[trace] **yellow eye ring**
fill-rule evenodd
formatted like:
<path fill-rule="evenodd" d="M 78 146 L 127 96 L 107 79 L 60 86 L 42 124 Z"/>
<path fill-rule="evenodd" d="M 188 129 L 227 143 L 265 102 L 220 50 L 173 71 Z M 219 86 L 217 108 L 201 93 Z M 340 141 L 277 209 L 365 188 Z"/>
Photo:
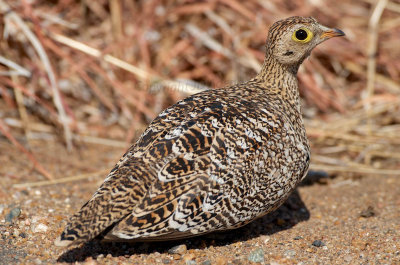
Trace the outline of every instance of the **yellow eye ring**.
<path fill-rule="evenodd" d="M 313 34 L 309 29 L 305 28 L 300 28 L 293 32 L 292 39 L 297 42 L 304 43 L 308 43 L 313 38 Z"/>

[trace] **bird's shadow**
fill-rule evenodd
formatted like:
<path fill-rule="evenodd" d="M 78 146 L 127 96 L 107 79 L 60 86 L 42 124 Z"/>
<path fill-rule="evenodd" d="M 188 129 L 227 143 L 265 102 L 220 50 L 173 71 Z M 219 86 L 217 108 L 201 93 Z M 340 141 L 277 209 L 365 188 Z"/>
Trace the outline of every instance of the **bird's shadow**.
<path fill-rule="evenodd" d="M 110 254 L 115 257 L 122 256 L 130 256 L 136 254 L 147 254 L 155 252 L 166 253 L 172 247 L 181 244 L 185 244 L 188 249 L 203 249 L 210 246 L 222 246 L 231 244 L 240 241 L 244 241 L 264 235 L 270 235 L 283 230 L 289 229 L 298 223 L 309 219 L 310 214 L 296 189 L 289 197 L 287 201 L 275 211 L 244 226 L 235 230 L 231 230 L 224 232 L 212 233 L 188 239 L 182 240 L 162 242 L 131 243 L 107 242 L 92 241 L 78 247 L 69 250 L 64 253 L 58 258 L 57 262 L 67 262 L 72 263 L 77 261 L 80 262 L 91 256 L 94 260 L 100 255 L 106 256 Z"/>

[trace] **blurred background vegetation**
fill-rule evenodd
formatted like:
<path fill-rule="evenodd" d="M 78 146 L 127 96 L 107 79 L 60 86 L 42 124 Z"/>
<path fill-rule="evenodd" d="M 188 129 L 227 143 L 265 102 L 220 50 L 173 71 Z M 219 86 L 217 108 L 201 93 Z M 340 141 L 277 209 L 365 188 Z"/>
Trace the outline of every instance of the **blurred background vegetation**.
<path fill-rule="evenodd" d="M 295 15 L 312 16 L 324 25 L 341 29 L 346 33 L 346 38 L 333 39 L 319 46 L 301 68 L 299 78 L 307 130 L 312 144 L 312 169 L 333 172 L 349 172 L 353 174 L 399 174 L 400 166 L 400 0 L 374 0 L 296 0 L 292 1 L 270 0 L 212 0 L 208 1 L 128 0 L 2 0 L 0 5 L 0 152 L 5 156 L 10 149 L 16 149 L 36 170 L 49 179 L 53 178 L 45 162 L 38 163 L 35 142 L 42 146 L 52 142 L 62 143 L 66 150 L 76 150 L 85 144 L 104 145 L 125 149 L 137 139 L 152 119 L 164 108 L 193 93 L 206 89 L 211 89 L 247 80 L 257 73 L 263 61 L 265 41 L 269 26 L 277 20 Z"/>

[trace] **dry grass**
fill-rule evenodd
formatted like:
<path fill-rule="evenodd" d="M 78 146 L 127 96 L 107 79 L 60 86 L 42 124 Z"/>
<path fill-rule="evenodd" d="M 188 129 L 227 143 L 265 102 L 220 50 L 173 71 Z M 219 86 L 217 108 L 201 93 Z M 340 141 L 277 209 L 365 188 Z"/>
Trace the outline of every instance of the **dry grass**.
<path fill-rule="evenodd" d="M 136 1 L 120 0 L 78 1 L 67 0 L 51 1 L 0 1 L 1 33 L 0 47 L 2 51 L 0 58 L 0 133 L 28 156 L 37 170 L 49 179 L 53 178 L 35 159 L 33 150 L 29 150 L 29 141 L 54 138 L 65 143 L 66 148 L 73 148 L 83 142 L 127 147 L 138 136 L 159 111 L 186 95 L 208 88 L 214 88 L 248 79 L 258 71 L 263 60 L 265 39 L 268 28 L 275 20 L 294 15 L 313 16 L 326 25 L 339 28 L 346 32 L 348 38 L 339 38 L 325 43 L 313 52 L 311 59 L 306 61 L 299 74 L 302 95 L 305 101 L 305 117 L 313 149 L 313 168 L 327 171 L 382 174 L 395 174 L 400 167 L 400 52 L 398 48 L 400 1 L 348 0 L 326 1 L 234 0 L 204 1 Z"/>

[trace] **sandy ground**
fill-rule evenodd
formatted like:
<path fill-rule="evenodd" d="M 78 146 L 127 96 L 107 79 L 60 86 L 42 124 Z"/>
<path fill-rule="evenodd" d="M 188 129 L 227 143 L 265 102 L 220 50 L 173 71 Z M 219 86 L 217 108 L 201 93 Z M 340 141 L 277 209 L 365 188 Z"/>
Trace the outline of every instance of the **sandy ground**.
<path fill-rule="evenodd" d="M 44 264 L 62 262 L 93 264 L 251 264 L 256 260 L 261 264 L 400 264 L 400 178 L 393 176 L 337 176 L 333 178 L 325 178 L 324 174 L 316 174 L 297 190 L 279 210 L 240 229 L 224 233 L 214 234 L 177 242 L 128 244 L 122 243 L 104 243 L 92 242 L 77 248 L 68 249 L 55 247 L 52 242 L 60 234 L 68 219 L 93 193 L 105 177 L 104 173 L 77 181 L 72 181 L 60 184 L 25 188 L 14 188 L 14 184 L 45 180 L 33 170 L 29 161 L 3 138 L 0 138 L 0 264 Z M 32 142 L 32 149 L 41 163 L 57 178 L 77 175 L 111 168 L 124 151 L 120 148 L 89 145 L 82 145 L 70 154 L 57 142 Z"/>

